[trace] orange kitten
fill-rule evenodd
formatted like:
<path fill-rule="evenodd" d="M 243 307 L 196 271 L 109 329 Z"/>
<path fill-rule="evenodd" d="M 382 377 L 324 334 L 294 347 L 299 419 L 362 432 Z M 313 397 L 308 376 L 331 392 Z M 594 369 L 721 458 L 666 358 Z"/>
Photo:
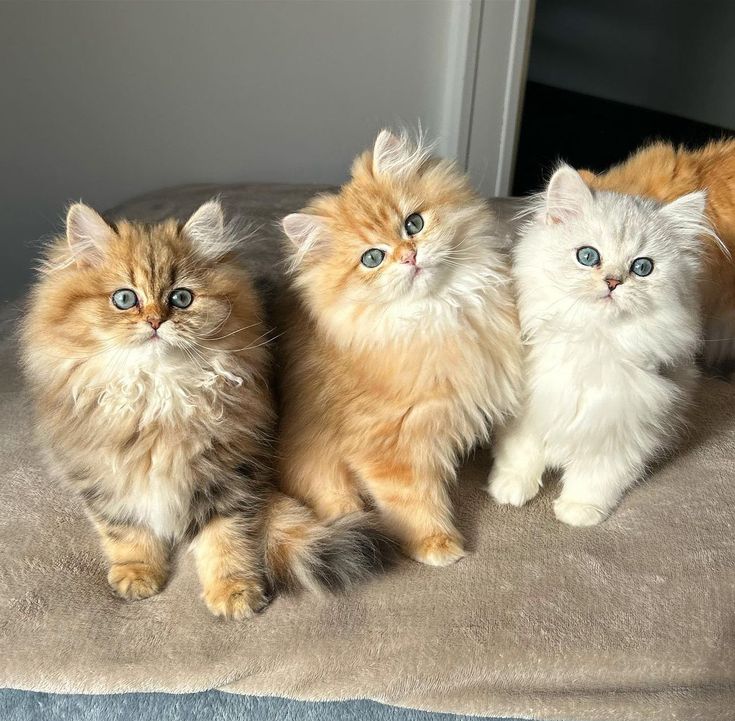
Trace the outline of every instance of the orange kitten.
<path fill-rule="evenodd" d="M 449 162 L 430 158 L 425 148 L 383 130 L 372 150 L 355 159 L 351 179 L 337 194 L 318 197 L 302 212 L 285 217 L 282 227 L 289 238 L 293 286 L 298 298 L 289 312 L 284 339 L 283 395 L 279 461 L 283 488 L 311 505 L 322 519 L 333 519 L 363 508 L 366 499 L 375 504 L 408 555 L 426 564 L 447 565 L 464 556 L 463 541 L 453 522 L 449 490 L 460 455 L 488 436 L 490 424 L 502 421 L 516 409 L 521 368 L 519 331 L 511 291 L 507 262 L 494 231 L 494 219 L 486 204 L 472 192 L 468 182 Z"/>
<path fill-rule="evenodd" d="M 374 535 L 366 518 L 352 518 L 326 529 L 302 505 L 272 489 L 268 467 L 274 414 L 268 380 L 270 362 L 260 304 L 234 253 L 237 239 L 224 224 L 221 206 L 213 200 L 200 208 L 182 228 L 173 220 L 150 226 L 123 221 L 111 227 L 93 209 L 78 203 L 69 209 L 66 234 L 51 243 L 22 328 L 24 364 L 37 407 L 39 436 L 55 471 L 77 490 L 100 535 L 110 566 L 108 582 L 124 599 L 142 599 L 159 592 L 167 581 L 171 552 L 177 542 L 191 542 L 206 604 L 217 615 L 240 618 L 264 608 L 271 586 L 293 581 L 339 587 L 377 566 L 379 536 Z"/>
<path fill-rule="evenodd" d="M 732 256 L 725 255 L 712 236 L 702 237 L 707 249 L 703 297 L 706 327 L 705 356 L 711 364 L 735 358 L 735 229 L 735 139 L 711 143 L 695 151 L 678 148 L 669 143 L 658 142 L 639 150 L 622 163 L 599 175 L 586 170 L 579 171 L 583 178 L 591 188 L 650 197 L 666 203 L 696 190 L 705 189 L 707 193 L 707 213 L 710 222 Z"/>

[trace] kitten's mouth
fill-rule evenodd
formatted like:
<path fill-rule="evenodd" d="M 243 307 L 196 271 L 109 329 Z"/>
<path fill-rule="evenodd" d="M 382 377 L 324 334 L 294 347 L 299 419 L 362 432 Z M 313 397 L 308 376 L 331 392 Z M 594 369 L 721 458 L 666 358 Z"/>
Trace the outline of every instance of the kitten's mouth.
<path fill-rule="evenodd" d="M 415 265 L 411 265 L 409 269 L 410 279 L 413 280 L 419 276 L 425 268 Z"/>

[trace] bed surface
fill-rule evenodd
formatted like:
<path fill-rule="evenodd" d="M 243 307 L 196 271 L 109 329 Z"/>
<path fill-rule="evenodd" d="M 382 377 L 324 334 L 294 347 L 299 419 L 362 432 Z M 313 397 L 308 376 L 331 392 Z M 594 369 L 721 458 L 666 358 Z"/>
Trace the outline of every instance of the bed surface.
<path fill-rule="evenodd" d="M 626 495 L 619 510 L 601 526 L 585 529 L 565 527 L 552 516 L 553 485 L 523 509 L 497 508 L 481 489 L 490 463 L 489 451 L 480 450 L 464 465 L 456 494 L 459 525 L 468 540 L 470 555 L 452 567 L 435 570 L 404 559 L 391 571 L 346 597 L 279 597 L 263 615 L 241 624 L 211 618 L 201 600 L 191 559 L 182 554 L 170 584 L 159 596 L 132 604 L 113 597 L 107 585 L 104 561 L 94 532 L 75 499 L 48 476 L 33 445 L 31 418 L 15 362 L 15 310 L 5 311 L 0 356 L 0 687 L 68 693 L 187 692 L 218 688 L 237 693 L 311 700 L 368 699 L 433 711 L 546 719 L 732 720 L 735 697 L 735 384 L 711 377 L 704 380 L 692 418 L 692 431 L 679 453 Z M 184 219 L 202 202 L 217 193 L 228 210 L 261 227 L 246 257 L 262 288 L 277 293 L 280 275 L 275 218 L 299 208 L 319 188 L 300 186 L 191 186 L 145 195 L 110 212 L 152 222 L 172 214 Z M 499 232 L 509 236 L 510 201 L 494 201 L 499 213 Z"/>

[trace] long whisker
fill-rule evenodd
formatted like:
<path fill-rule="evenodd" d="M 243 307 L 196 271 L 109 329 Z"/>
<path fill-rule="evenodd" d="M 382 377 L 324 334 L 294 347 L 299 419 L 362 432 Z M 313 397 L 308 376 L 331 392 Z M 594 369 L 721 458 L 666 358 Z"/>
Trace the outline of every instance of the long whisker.
<path fill-rule="evenodd" d="M 282 332 L 272 337 L 266 338 L 260 343 L 252 344 L 236 349 L 229 349 L 213 348 L 199 344 L 196 344 L 198 348 L 203 348 L 209 350 L 215 350 L 228 353 L 236 353 L 254 349 L 273 342 L 283 334 Z M 254 339 L 254 343 L 265 336 L 274 331 L 270 330 Z"/>
<path fill-rule="evenodd" d="M 216 337 L 210 336 L 195 336 L 200 340 L 221 340 L 231 336 L 249 329 L 259 324 L 257 322 L 244 327 L 243 327 L 221 336 Z"/>

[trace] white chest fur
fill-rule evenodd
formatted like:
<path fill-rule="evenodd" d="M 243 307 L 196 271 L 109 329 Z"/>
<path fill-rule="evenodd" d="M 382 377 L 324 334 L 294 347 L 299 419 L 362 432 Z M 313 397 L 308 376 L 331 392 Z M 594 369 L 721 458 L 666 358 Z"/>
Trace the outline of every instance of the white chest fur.
<path fill-rule="evenodd" d="M 147 525 L 161 536 L 175 536 L 184 531 L 191 496 L 196 480 L 194 469 L 196 461 L 208 448 L 224 419 L 228 394 L 237 384 L 211 368 L 204 369 L 181 358 L 148 359 L 144 362 L 127 366 L 121 371 L 118 363 L 101 365 L 76 376 L 73 391 L 78 411 L 95 419 L 91 425 L 99 435 L 94 441 L 95 450 L 92 457 L 94 483 L 103 488 L 108 502 L 107 513 Z"/>

